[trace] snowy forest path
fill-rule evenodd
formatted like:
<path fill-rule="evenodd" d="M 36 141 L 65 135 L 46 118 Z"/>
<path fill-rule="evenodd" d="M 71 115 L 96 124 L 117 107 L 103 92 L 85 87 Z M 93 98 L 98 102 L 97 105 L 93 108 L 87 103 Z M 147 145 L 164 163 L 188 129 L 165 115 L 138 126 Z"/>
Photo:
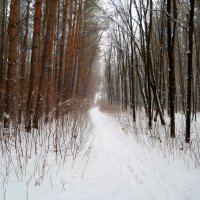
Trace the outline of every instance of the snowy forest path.
<path fill-rule="evenodd" d="M 93 126 L 90 137 L 84 150 L 79 154 L 75 160 L 69 157 L 65 164 L 59 164 L 55 165 L 55 155 L 53 154 L 48 160 L 48 170 L 41 185 L 36 184 L 36 177 L 31 175 L 32 179 L 28 175 L 22 181 L 16 180 L 15 176 L 11 174 L 11 182 L 4 188 L 0 186 L 0 200 L 4 198 L 4 192 L 7 191 L 6 200 L 56 200 L 146 200 L 199 200 L 200 194 L 199 186 L 200 184 L 200 170 L 188 169 L 182 159 L 168 157 L 164 158 L 157 148 L 150 148 L 137 141 L 133 133 L 125 133 L 121 124 L 111 115 L 100 111 L 99 108 L 92 108 L 89 112 Z M 31 165 L 29 170 L 32 171 L 34 165 Z"/>
<path fill-rule="evenodd" d="M 95 159 L 90 161 L 86 170 L 85 176 L 95 174 L 95 170 L 101 180 L 94 176 L 94 181 L 96 182 L 96 186 L 99 184 L 97 188 L 101 188 L 102 199 L 98 194 L 95 199 L 114 200 L 121 200 L 122 198 L 126 200 L 139 199 L 143 200 L 144 199 L 148 200 L 155 199 L 161 200 L 169 199 L 173 200 L 181 199 L 179 200 L 197 199 L 200 197 L 193 194 L 197 194 L 199 181 L 198 178 L 196 180 L 189 175 L 190 171 L 186 169 L 181 161 L 167 163 L 170 162 L 161 155 L 156 149 L 150 150 L 141 144 L 138 143 L 132 135 L 125 134 L 121 125 L 114 119 L 107 114 L 102 112 L 97 108 L 93 108 L 90 113 L 94 126 L 95 140 L 94 145 Z M 196 177 L 199 177 L 199 171 L 196 171 Z M 94 174 L 90 172 L 94 169 Z M 186 181 L 189 186 L 185 186 Z"/>

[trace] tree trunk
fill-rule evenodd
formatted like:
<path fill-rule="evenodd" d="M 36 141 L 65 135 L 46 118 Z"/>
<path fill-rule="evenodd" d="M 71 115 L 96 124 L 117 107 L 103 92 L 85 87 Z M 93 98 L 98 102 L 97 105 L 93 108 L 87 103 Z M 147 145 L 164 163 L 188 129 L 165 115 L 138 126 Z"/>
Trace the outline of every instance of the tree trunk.
<path fill-rule="evenodd" d="M 26 120 L 26 131 L 30 132 L 31 130 L 31 117 L 34 112 L 35 106 L 36 96 L 37 94 L 36 85 L 38 81 L 38 72 L 39 58 L 38 54 L 39 48 L 40 28 L 41 9 L 42 4 L 41 1 L 42 0 L 36 0 L 35 7 L 34 25 L 33 36 L 32 47 L 31 64 L 30 69 L 29 88 L 27 103 Z"/>
<path fill-rule="evenodd" d="M 29 24 L 29 16 L 30 4 L 30 0 L 27 2 L 27 6 L 26 21 L 26 25 L 25 23 L 26 28 L 25 32 L 24 39 L 22 47 L 21 59 L 20 72 L 20 107 L 18 119 L 20 125 L 21 123 L 22 114 L 25 103 L 25 74 L 27 63 L 27 42 L 28 38 Z"/>
<path fill-rule="evenodd" d="M 3 0 L 2 8 L 1 19 L 1 33 L 0 50 L 0 120 L 1 122 L 3 120 L 4 108 L 5 90 L 6 78 L 6 68 L 5 61 L 6 63 L 5 56 L 4 48 L 5 44 L 5 39 L 6 21 L 6 0 Z"/>
<path fill-rule="evenodd" d="M 187 92 L 187 101 L 186 118 L 186 129 L 185 142 L 188 143 L 190 142 L 190 138 L 191 120 L 191 99 L 192 85 L 192 81 L 193 75 L 192 77 L 193 71 L 193 41 L 194 23 L 194 10 L 195 0 L 190 0 L 190 4 L 189 21 L 189 26 L 188 39 L 189 47 L 187 55 L 188 55 L 188 73 L 187 71 L 188 78 L 187 87 L 188 85 Z"/>
<path fill-rule="evenodd" d="M 167 20 L 167 29 L 168 51 L 169 69 L 169 102 L 170 120 L 170 134 L 172 138 L 175 138 L 175 76 L 174 59 L 174 43 L 172 37 L 175 37 L 175 35 L 172 35 L 171 25 L 172 23 L 171 9 L 172 5 L 171 4 L 171 0 L 167 0 L 167 15 L 168 13 Z"/>
<path fill-rule="evenodd" d="M 4 124 L 5 128 L 9 128 L 10 120 L 16 121 L 17 119 L 17 114 L 19 99 L 17 76 L 17 71 L 18 63 L 17 65 L 18 53 L 17 48 L 18 34 L 19 26 L 18 28 L 19 18 L 19 0 L 12 0 L 10 4 L 10 12 L 8 28 L 9 43 L 8 62 L 7 78 L 6 85 L 5 107 L 5 113 L 7 114 L 4 119 Z"/>
<path fill-rule="evenodd" d="M 63 86 L 64 78 L 64 65 L 65 53 L 65 49 L 66 31 L 67 18 L 68 4 L 68 0 L 65 0 L 63 7 L 62 25 L 62 30 L 60 46 L 60 52 L 59 69 L 57 83 L 57 103 L 56 116 L 58 117 L 60 111 L 59 104 L 62 99 Z"/>
<path fill-rule="evenodd" d="M 51 54 L 49 55 L 50 52 L 52 52 L 53 44 L 53 39 L 55 23 L 54 24 L 56 15 L 57 7 L 58 0 L 51 0 L 53 1 L 49 2 L 49 13 L 48 17 L 46 34 L 45 39 L 44 49 L 42 59 L 41 73 L 40 74 L 39 87 L 37 97 L 35 112 L 34 116 L 33 123 L 34 128 L 38 128 L 38 121 L 40 117 L 41 117 L 44 110 L 44 102 L 46 98 L 47 94 L 47 88 L 46 86 L 48 82 L 48 75 L 49 67 L 51 67 L 52 66 L 48 66 L 49 56 L 53 55 Z"/>

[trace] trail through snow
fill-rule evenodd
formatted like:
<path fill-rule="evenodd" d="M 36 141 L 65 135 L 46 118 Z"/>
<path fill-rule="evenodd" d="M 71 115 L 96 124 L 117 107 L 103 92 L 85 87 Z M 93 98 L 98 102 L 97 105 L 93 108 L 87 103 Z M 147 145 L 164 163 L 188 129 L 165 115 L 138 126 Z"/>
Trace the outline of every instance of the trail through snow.
<path fill-rule="evenodd" d="M 28 191 L 30 200 L 104 200 L 200 200 L 200 170 L 188 169 L 182 160 L 178 159 L 172 162 L 165 158 L 155 149 L 148 149 L 137 142 L 132 135 L 126 135 L 119 124 L 115 120 L 104 113 L 100 112 L 98 108 L 93 108 L 90 112 L 91 117 L 94 124 L 94 142 L 86 168 L 81 161 L 81 157 L 74 163 L 73 168 L 69 167 L 63 167 L 58 176 L 55 171 L 51 173 L 52 181 L 51 185 L 49 179 L 45 180 L 41 186 L 37 186 L 30 184 Z M 9 200 L 19 199 L 21 200 L 26 199 L 26 192 L 22 192 L 22 187 L 26 188 L 26 184 L 15 183 L 6 189 L 12 191 Z M 0 193 L 0 200 L 4 198 Z"/>

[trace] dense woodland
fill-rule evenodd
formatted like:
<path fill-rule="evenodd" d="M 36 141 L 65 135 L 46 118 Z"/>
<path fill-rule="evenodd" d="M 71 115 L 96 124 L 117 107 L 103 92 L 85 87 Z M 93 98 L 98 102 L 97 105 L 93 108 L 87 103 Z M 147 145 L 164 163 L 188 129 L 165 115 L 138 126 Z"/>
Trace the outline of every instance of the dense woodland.
<path fill-rule="evenodd" d="M 131 199 L 179 199 L 194 199 L 199 197 L 199 171 L 192 171 L 200 167 L 200 0 L 0 0 L 0 187 L 0 199 L 80 199 Z M 99 108 L 91 108 L 94 104 Z"/>
<path fill-rule="evenodd" d="M 129 0 L 109 0 L 110 4 L 115 13 L 110 17 L 113 23 L 110 31 L 107 35 L 109 39 L 108 48 L 106 56 L 106 73 L 105 71 L 107 89 L 106 90 L 107 98 L 114 106 L 132 110 L 132 116 L 134 123 L 137 119 L 137 110 L 144 107 L 148 121 L 150 130 L 153 126 L 153 122 L 159 120 L 163 126 L 166 124 L 165 116 L 170 116 L 170 134 L 172 138 L 176 138 L 175 119 L 175 114 L 179 112 L 183 113 L 186 119 L 185 136 L 186 143 L 190 143 L 191 127 L 191 121 L 196 119 L 196 113 L 200 111 L 200 15 L 200 1 L 196 0 L 167 0 L 159 1 L 149 0 L 145 1 Z"/>
<path fill-rule="evenodd" d="M 124 194 L 129 195 L 125 189 L 135 190 L 138 198 L 138 191 L 142 186 L 141 197 L 155 199 L 157 194 L 160 200 L 160 187 L 167 199 L 173 199 L 167 194 L 173 187 L 175 193 L 179 193 L 177 185 L 181 183 L 180 188 L 184 191 L 181 198 L 187 198 L 187 193 L 192 192 L 196 185 L 195 178 L 199 180 L 195 172 L 191 177 L 187 170 L 186 176 L 189 176 L 187 187 L 182 187 L 184 176 L 178 163 L 176 171 L 170 167 L 167 174 L 164 166 L 163 175 L 157 172 L 169 161 L 157 165 L 161 159 L 156 153 L 152 163 L 153 153 L 149 150 L 155 148 L 166 158 L 169 154 L 174 162 L 176 157 L 182 158 L 188 168 L 194 163 L 195 168 L 200 166 L 200 0 L 0 0 L 0 180 L 4 192 L 2 199 L 6 199 L 7 184 L 16 176 L 18 181 L 7 191 L 15 198 L 15 193 L 20 194 L 17 185 L 21 180 L 26 189 L 26 199 L 30 199 L 28 195 L 28 185 L 39 186 L 43 182 L 46 175 L 50 175 L 49 186 L 53 190 L 56 185 L 60 187 L 58 194 L 62 191 L 71 192 L 76 188 L 82 192 L 80 185 L 84 184 L 83 190 L 88 195 L 87 183 L 92 186 L 92 200 L 94 196 L 95 184 L 102 200 L 102 193 L 109 191 L 108 186 L 112 186 L 110 191 L 111 199 L 122 189 L 122 199 L 126 199 Z M 54 184 L 51 178 L 58 178 L 59 169 L 65 170 L 59 181 Z M 81 176 L 78 171 L 83 168 L 74 168 L 75 160 L 84 165 Z M 75 169 L 74 173 L 70 173 L 65 163 Z M 149 191 L 156 182 L 155 195 Z M 87 176 L 84 182 L 83 175 L 88 164 Z M 165 180 L 169 181 L 169 186 L 163 187 L 161 183 L 165 184 Z M 49 198 L 57 199 L 45 190 Z M 181 179 L 173 177 L 175 173 L 179 174 Z M 98 107 L 91 109 L 94 104 L 94 98 Z M 177 180 L 178 184 L 171 184 L 171 180 Z M 80 183 L 75 180 L 80 175 Z M 96 182 L 100 177 L 100 185 Z M 199 188 L 195 189 L 199 195 Z M 130 178 L 130 183 L 125 180 Z M 76 193 L 75 199 L 79 198 Z M 119 181 L 119 185 L 114 184 Z"/>
<path fill-rule="evenodd" d="M 0 3 L 0 22 L 1 26 L 0 31 L 1 35 L 0 38 L 0 121 L 4 124 L 4 128 L 8 128 L 12 125 L 25 125 L 26 131 L 30 132 L 32 128 L 38 128 L 40 122 L 48 122 L 54 119 L 58 119 L 65 114 L 82 107 L 88 97 L 92 63 L 96 55 L 98 48 L 98 42 L 100 38 L 98 30 L 98 23 L 96 17 L 96 10 L 94 4 L 89 0 L 2 0 Z"/>

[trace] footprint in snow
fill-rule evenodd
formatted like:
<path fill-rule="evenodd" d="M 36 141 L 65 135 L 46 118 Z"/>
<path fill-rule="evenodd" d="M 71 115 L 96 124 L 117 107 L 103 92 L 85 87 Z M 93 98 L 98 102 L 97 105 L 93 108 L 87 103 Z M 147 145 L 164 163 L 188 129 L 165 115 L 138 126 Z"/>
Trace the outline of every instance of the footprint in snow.
<path fill-rule="evenodd" d="M 143 182 L 139 177 L 136 173 L 135 175 L 133 168 L 131 167 L 129 162 L 127 162 L 126 165 L 126 167 L 130 175 L 131 176 L 132 176 L 137 183 L 143 184 Z"/>

